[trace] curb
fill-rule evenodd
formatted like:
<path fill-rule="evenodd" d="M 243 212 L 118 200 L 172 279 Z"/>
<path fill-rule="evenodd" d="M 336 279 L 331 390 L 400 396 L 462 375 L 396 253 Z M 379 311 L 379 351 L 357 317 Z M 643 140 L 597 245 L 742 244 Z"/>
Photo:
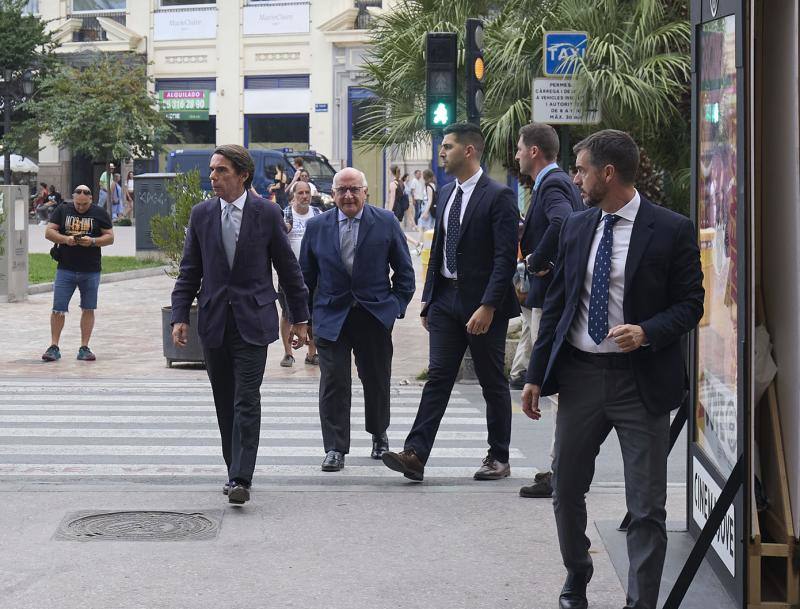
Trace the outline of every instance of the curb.
<path fill-rule="evenodd" d="M 159 266 L 155 267 L 145 268 L 106 274 L 101 274 L 100 283 L 110 283 L 148 277 L 161 275 L 165 272 L 166 266 Z M 53 291 L 53 282 L 30 285 L 26 294 L 31 295 L 45 293 Z"/>

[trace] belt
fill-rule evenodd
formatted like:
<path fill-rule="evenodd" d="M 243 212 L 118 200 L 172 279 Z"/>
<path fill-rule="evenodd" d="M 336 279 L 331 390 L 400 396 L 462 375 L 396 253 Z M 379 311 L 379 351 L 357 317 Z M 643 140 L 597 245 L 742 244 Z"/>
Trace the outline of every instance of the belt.
<path fill-rule="evenodd" d="M 631 364 L 629 355 L 624 353 L 591 353 L 580 350 L 567 343 L 568 351 L 574 359 L 582 362 L 587 363 L 599 368 L 606 369 L 627 370 L 631 368 Z"/>
<path fill-rule="evenodd" d="M 444 282 L 444 285 L 449 287 L 453 289 L 458 289 L 458 281 L 457 279 L 453 279 L 442 276 L 441 278 Z"/>

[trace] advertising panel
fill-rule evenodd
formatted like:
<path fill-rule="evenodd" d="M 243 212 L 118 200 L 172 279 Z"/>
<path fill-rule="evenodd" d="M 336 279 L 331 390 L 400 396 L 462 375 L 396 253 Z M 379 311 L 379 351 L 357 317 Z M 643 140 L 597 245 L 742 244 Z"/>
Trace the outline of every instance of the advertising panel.
<path fill-rule="evenodd" d="M 700 34 L 698 114 L 697 203 L 699 236 L 704 277 L 705 299 L 705 312 L 698 331 L 698 352 L 697 403 L 695 412 L 694 441 L 724 479 L 728 477 L 741 451 L 738 445 L 739 381 L 738 339 L 741 330 L 738 326 L 738 273 L 740 245 L 737 241 L 738 202 L 737 149 L 738 142 L 736 40 L 736 17 L 732 15 L 702 24 Z"/>

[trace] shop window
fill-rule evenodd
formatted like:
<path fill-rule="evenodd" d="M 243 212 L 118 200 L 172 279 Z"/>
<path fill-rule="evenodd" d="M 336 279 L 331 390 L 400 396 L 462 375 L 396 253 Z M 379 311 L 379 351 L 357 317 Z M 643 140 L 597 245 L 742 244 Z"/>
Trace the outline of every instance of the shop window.
<path fill-rule="evenodd" d="M 127 0 L 72 0 L 72 13 L 91 13 L 121 11 L 125 11 Z"/>
<path fill-rule="evenodd" d="M 291 148 L 297 150 L 307 149 L 309 140 L 309 119 L 307 114 L 299 114 L 295 115 L 281 115 L 247 116 L 247 142 L 250 147 L 279 149 L 284 148 Z"/>
<path fill-rule="evenodd" d="M 160 8 L 188 8 L 200 6 L 212 6 L 216 5 L 216 0 L 160 0 Z"/>

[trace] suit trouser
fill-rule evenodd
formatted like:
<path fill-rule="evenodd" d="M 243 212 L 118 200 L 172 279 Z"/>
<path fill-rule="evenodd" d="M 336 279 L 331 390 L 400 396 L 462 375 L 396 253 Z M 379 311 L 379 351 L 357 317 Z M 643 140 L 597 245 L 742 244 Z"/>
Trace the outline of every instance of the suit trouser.
<path fill-rule="evenodd" d="M 529 364 L 532 348 L 537 336 L 542 313 L 542 308 L 535 308 L 531 309 L 521 305 L 522 327 L 519 340 L 510 371 L 510 378 L 516 378 L 524 375 Z"/>
<path fill-rule="evenodd" d="M 351 351 L 354 356 L 359 378 L 364 389 L 366 431 L 374 435 L 385 432 L 390 422 L 390 383 L 393 348 L 391 333 L 379 320 L 359 305 L 351 309 L 336 341 L 315 337 L 320 369 L 319 408 L 324 448 L 326 452 L 333 450 L 348 454 L 350 446 L 351 374 Z"/>
<path fill-rule="evenodd" d="M 669 415 L 648 413 L 642 401 L 632 372 L 626 358 L 615 360 L 621 365 L 617 370 L 599 365 L 600 360 L 585 361 L 585 357 L 578 358 L 571 347 L 564 345 L 568 352 L 561 356 L 557 372 L 560 389 L 557 417 L 553 486 L 555 517 L 563 561 L 569 571 L 579 573 L 587 571 L 592 563 L 589 553 L 590 542 L 585 533 L 587 522 L 585 494 L 589 489 L 595 470 L 595 460 L 602 444 L 613 427 L 618 435 L 623 460 L 627 509 L 632 517 L 627 532 L 629 562 L 627 608 L 656 609 L 667 540 L 665 523 L 666 475 L 669 440 Z"/>
<path fill-rule="evenodd" d="M 423 463 L 427 462 L 441 421 L 444 415 L 465 351 L 469 347 L 486 406 L 489 452 L 497 461 L 508 463 L 511 428 L 511 402 L 509 386 L 504 370 L 505 347 L 508 319 L 496 314 L 487 333 L 480 335 L 467 334 L 465 327 L 470 316 L 463 311 L 457 289 L 446 283 L 438 292 L 428 311 L 427 319 L 429 334 L 429 358 L 428 379 L 424 387 L 417 416 L 405 442 L 405 449 L 413 449 Z"/>
<path fill-rule="evenodd" d="M 240 336 L 232 310 L 229 306 L 222 347 L 204 349 L 207 372 L 211 383 L 221 437 L 223 457 L 228 468 L 228 479 L 247 485 L 251 484 L 256 461 L 259 442 L 261 415 L 260 389 L 266 364 L 267 346 L 249 344 Z"/>

